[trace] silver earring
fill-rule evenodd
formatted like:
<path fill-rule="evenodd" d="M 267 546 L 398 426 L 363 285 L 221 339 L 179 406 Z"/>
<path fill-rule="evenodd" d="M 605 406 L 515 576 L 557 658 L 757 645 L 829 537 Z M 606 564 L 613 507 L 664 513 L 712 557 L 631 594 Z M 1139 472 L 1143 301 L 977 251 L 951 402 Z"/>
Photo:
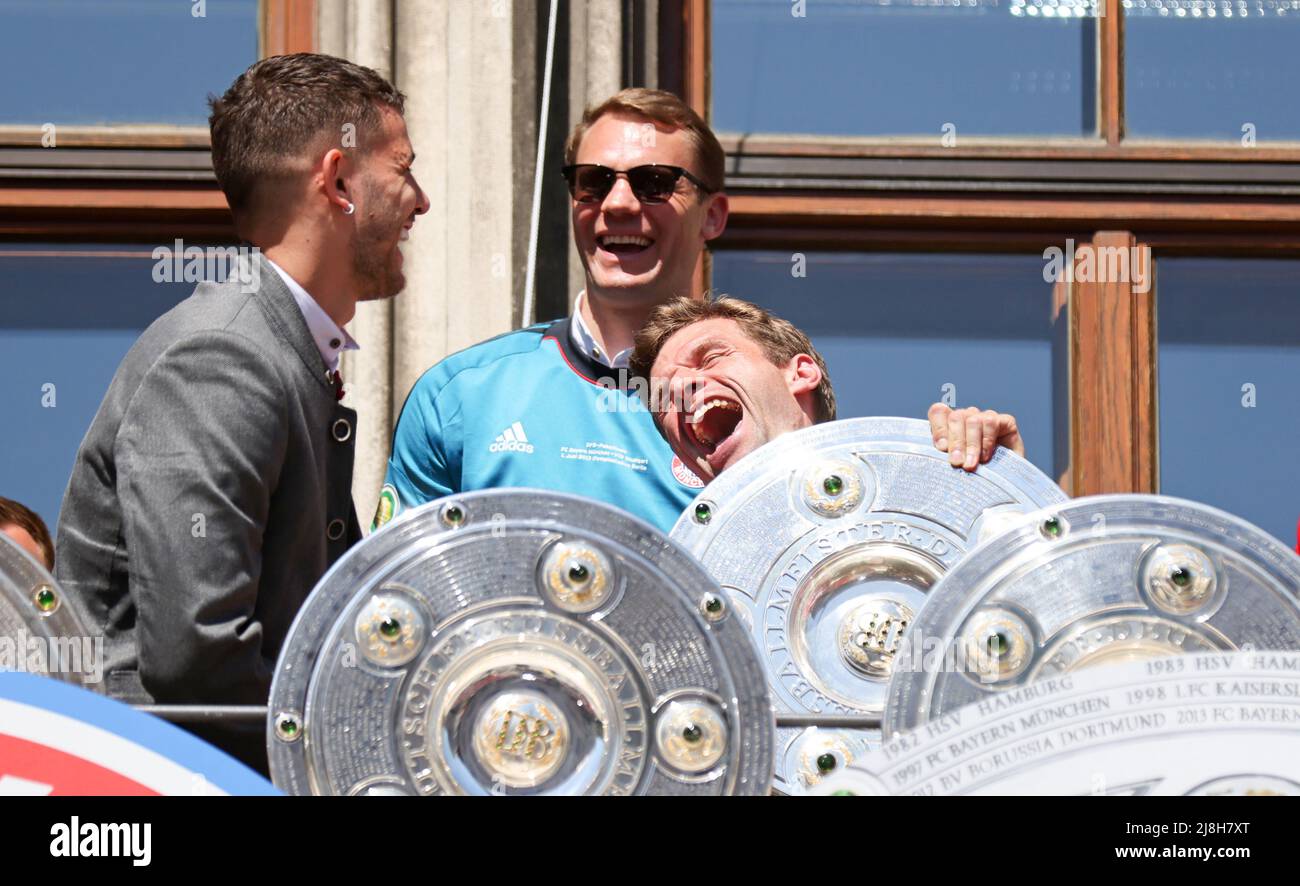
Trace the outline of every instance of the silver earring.
<path fill-rule="evenodd" d="M 349 202 L 344 212 L 345 215 L 352 215 L 355 211 L 355 206 L 353 203 Z"/>

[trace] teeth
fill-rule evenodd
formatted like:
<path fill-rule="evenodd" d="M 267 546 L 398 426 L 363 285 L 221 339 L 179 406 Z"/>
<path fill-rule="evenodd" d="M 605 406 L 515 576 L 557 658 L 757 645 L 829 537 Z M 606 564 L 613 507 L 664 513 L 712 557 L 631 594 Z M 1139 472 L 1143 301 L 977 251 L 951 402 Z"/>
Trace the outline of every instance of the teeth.
<path fill-rule="evenodd" d="M 608 235 L 601 238 L 602 245 L 633 245 L 645 247 L 651 245 L 652 241 L 648 238 L 634 235 Z"/>
<path fill-rule="evenodd" d="M 410 234 L 410 228 L 403 228 L 400 236 L 400 240 L 404 241 L 409 240 Z"/>
<path fill-rule="evenodd" d="M 697 407 L 691 418 L 692 423 L 697 423 L 701 421 L 704 416 L 711 409 L 720 407 L 734 411 L 740 411 L 738 406 L 723 400 L 711 400 Z"/>
<path fill-rule="evenodd" d="M 707 446 L 713 446 L 715 442 L 700 430 L 699 425 L 705 415 L 713 408 L 722 408 L 737 412 L 741 411 L 739 406 L 723 400 L 711 400 L 697 407 L 689 420 L 694 426 L 693 433 L 700 442 Z"/>

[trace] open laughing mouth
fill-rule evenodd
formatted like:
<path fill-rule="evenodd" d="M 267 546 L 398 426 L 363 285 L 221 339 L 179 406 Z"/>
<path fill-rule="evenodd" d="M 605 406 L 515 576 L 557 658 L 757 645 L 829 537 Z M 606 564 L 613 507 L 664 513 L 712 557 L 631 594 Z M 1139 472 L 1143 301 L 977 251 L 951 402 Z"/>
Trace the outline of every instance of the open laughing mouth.
<path fill-rule="evenodd" d="M 633 235 L 601 235 L 596 238 L 597 246 L 602 250 L 618 256 L 628 256 L 640 254 L 651 247 L 655 241 L 651 238 L 641 235 L 631 234 Z"/>
<path fill-rule="evenodd" d="M 738 438 L 737 431 L 744 419 L 744 410 L 738 402 L 724 397 L 712 397 L 699 404 L 690 415 L 684 417 L 685 434 L 704 456 L 707 463 L 716 470 L 720 466 L 725 464 Z"/>

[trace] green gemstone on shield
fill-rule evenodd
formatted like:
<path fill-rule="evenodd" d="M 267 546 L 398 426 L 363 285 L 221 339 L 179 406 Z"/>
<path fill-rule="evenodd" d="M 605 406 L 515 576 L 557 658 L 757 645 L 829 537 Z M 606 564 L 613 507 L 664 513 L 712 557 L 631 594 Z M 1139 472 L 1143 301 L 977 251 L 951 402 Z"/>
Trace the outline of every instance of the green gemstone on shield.
<path fill-rule="evenodd" d="M 837 765 L 837 761 L 834 755 L 830 753 L 825 753 L 817 757 L 816 764 L 820 772 L 827 773 L 835 769 Z"/>
<path fill-rule="evenodd" d="M 453 505 L 448 507 L 445 513 L 445 518 L 449 523 L 456 524 L 462 522 L 464 515 L 462 509 L 457 506 Z"/>
<path fill-rule="evenodd" d="M 711 518 L 711 509 L 709 505 L 704 503 L 696 504 L 694 511 L 695 520 L 702 524 L 707 524 Z"/>
<path fill-rule="evenodd" d="M 570 579 L 578 584 L 586 581 L 589 575 L 589 571 L 586 566 L 580 563 L 576 563 L 570 567 L 568 574 Z"/>
<path fill-rule="evenodd" d="M 710 596 L 705 603 L 705 608 L 708 613 L 715 614 L 721 612 L 723 605 L 721 598 L 714 596 Z"/>
<path fill-rule="evenodd" d="M 48 612 L 53 610 L 57 603 L 57 598 L 53 590 L 47 587 L 39 590 L 36 595 L 35 601 L 38 607 L 41 611 Z"/>
<path fill-rule="evenodd" d="M 823 483 L 823 488 L 828 495 L 835 496 L 839 495 L 843 490 L 844 485 L 842 478 L 836 475 L 831 475 L 826 477 Z"/>
<path fill-rule="evenodd" d="M 1181 588 L 1189 585 L 1192 580 L 1192 576 L 1191 571 L 1184 567 L 1177 567 L 1172 572 L 1170 577 L 1173 584 Z"/>
<path fill-rule="evenodd" d="M 703 733 L 699 726 L 692 723 L 683 728 L 682 733 L 682 738 L 689 743 L 696 743 L 701 740 Z"/>
<path fill-rule="evenodd" d="M 394 618 L 390 617 L 384 619 L 380 624 L 379 628 L 382 635 L 387 638 L 395 638 L 400 634 L 401 630 L 400 622 Z"/>
<path fill-rule="evenodd" d="M 1053 517 L 1048 519 L 1043 523 L 1042 528 L 1043 533 L 1050 538 L 1056 538 L 1061 534 L 1062 528 L 1059 519 Z"/>

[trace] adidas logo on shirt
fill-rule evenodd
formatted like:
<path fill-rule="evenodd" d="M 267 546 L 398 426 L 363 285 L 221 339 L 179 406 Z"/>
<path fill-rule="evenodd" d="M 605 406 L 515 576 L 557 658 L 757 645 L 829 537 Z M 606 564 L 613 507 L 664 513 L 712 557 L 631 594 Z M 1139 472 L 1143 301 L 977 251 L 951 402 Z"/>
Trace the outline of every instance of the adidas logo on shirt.
<path fill-rule="evenodd" d="M 530 454 L 534 452 L 534 446 L 528 441 L 521 423 L 516 421 L 494 440 L 489 448 L 491 452 L 521 452 Z"/>

